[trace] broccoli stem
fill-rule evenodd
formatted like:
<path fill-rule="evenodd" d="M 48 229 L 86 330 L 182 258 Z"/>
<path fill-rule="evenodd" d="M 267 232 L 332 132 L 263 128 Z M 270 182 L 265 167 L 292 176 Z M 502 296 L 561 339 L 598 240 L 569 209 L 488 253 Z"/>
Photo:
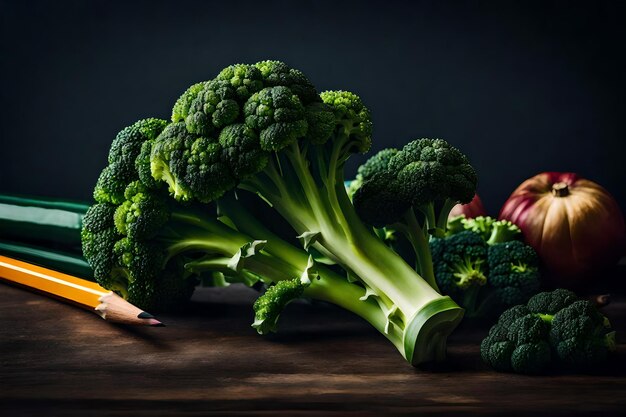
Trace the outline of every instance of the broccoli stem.
<path fill-rule="evenodd" d="M 277 198 L 275 193 L 264 195 L 262 187 L 243 187 L 259 192 L 295 230 L 300 236 L 306 232 L 318 232 L 319 236 L 313 245 L 315 249 L 339 264 L 359 279 L 377 297 L 382 301 L 382 306 L 374 303 L 376 309 L 368 312 L 359 310 L 357 300 L 345 301 L 329 287 L 317 294 L 316 298 L 333 300 L 339 305 L 364 317 L 386 335 L 395 328 L 402 333 L 402 354 L 414 365 L 425 361 L 443 359 L 445 352 L 445 340 L 461 319 L 464 311 L 448 297 L 442 296 L 398 255 L 377 238 L 359 219 L 343 186 L 343 164 L 340 151 L 331 153 L 333 159 L 329 161 L 329 172 L 323 173 L 327 179 L 319 184 L 310 170 L 310 164 L 296 144 L 285 152 L 291 169 L 295 172 L 300 185 L 295 189 L 290 185 L 292 191 Z M 289 181 L 275 171 L 270 174 L 272 182 Z M 240 210 L 225 211 L 235 224 L 239 224 L 235 217 Z M 276 248 L 277 239 L 261 237 Z M 309 207 L 303 206 L 300 196 L 305 197 Z M 324 153 L 317 150 L 316 157 L 323 157 Z M 286 252 L 280 252 L 281 258 L 289 257 Z M 363 297 L 363 288 L 355 284 L 358 289 Z M 397 346 L 401 345 L 399 340 L 392 341 Z M 385 317 L 383 326 L 379 314 Z M 346 278 L 337 278 L 347 283 Z"/>
<path fill-rule="evenodd" d="M 440 238 L 444 236 L 440 233 L 438 233 L 437 224 L 434 207 L 434 205 L 431 201 L 431 203 L 425 204 L 416 208 L 425 215 L 425 229 L 429 235 Z"/>
<path fill-rule="evenodd" d="M 442 230 L 445 232 L 447 231 L 448 218 L 451 211 L 459 202 L 448 198 L 444 202 L 443 206 L 440 210 L 439 215 L 437 219 L 437 229 Z"/>
<path fill-rule="evenodd" d="M 480 290 L 480 286 L 472 286 L 471 288 L 467 289 L 463 292 L 463 301 L 462 305 L 463 305 L 466 311 L 466 316 L 469 318 L 480 317 L 479 312 L 479 308 L 477 308 L 477 301 Z"/>
<path fill-rule="evenodd" d="M 554 317 L 554 315 L 547 314 L 543 314 L 537 313 L 536 316 L 540 318 L 545 322 L 549 324 L 551 323 Z"/>
<path fill-rule="evenodd" d="M 424 278 L 435 291 L 440 292 L 436 282 L 428 239 L 418 221 L 412 208 L 407 211 L 404 217 L 406 225 L 400 223 L 398 226 L 412 246 L 415 253 L 418 273 Z"/>
<path fill-rule="evenodd" d="M 245 260 L 243 268 L 261 277 L 264 282 L 268 283 L 292 279 L 300 275 L 300 271 L 294 269 L 291 265 L 287 266 L 262 253 L 259 253 Z M 185 268 L 190 271 L 196 273 L 207 271 L 216 271 L 228 274 L 237 273 L 229 267 L 230 258 L 224 257 L 203 259 L 186 263 Z"/>

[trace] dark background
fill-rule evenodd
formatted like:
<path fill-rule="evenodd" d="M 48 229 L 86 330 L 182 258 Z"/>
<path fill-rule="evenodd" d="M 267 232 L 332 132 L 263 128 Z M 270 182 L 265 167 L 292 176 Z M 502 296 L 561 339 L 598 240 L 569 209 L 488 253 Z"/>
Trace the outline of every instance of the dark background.
<path fill-rule="evenodd" d="M 104 167 L 109 144 L 118 130 L 138 119 L 151 116 L 167 118 L 174 101 L 190 84 L 214 77 L 221 68 L 233 63 L 276 58 L 304 71 L 319 89 L 345 89 L 358 93 L 372 112 L 375 126 L 373 150 L 400 145 L 417 137 L 443 137 L 467 153 L 480 175 L 479 191 L 490 213 L 495 213 L 520 181 L 545 170 L 574 171 L 605 186 L 616 197 L 623 210 L 626 206 L 625 163 L 626 67 L 622 61 L 626 51 L 626 8 L 623 2 L 507 2 L 495 1 L 437 2 L 334 2 L 240 1 L 224 2 L 190 1 L 0 1 L 0 144 L 0 193 L 20 193 L 88 200 L 100 170 Z M 364 157 L 354 157 L 347 166 L 350 177 Z"/>

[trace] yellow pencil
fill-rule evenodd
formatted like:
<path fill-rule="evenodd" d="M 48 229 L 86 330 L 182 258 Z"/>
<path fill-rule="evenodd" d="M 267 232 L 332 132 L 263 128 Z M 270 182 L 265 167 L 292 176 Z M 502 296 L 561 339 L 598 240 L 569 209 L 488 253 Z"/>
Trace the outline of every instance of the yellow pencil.
<path fill-rule="evenodd" d="M 129 303 L 113 292 L 109 291 L 93 282 L 4 256 L 0 256 L 0 278 L 38 292 L 44 293 L 89 310 L 95 312 L 107 321 L 135 325 L 164 326 L 161 322 L 157 320 L 150 314 Z"/>

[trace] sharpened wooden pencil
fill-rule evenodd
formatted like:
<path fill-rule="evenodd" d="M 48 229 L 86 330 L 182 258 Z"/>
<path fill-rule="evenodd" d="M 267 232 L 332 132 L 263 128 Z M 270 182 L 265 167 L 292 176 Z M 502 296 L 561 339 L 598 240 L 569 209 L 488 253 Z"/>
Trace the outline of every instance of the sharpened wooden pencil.
<path fill-rule="evenodd" d="M 0 255 L 0 279 L 46 294 L 94 312 L 99 315 L 105 320 L 118 323 L 134 325 L 165 326 L 150 314 L 129 303 L 113 292 L 109 291 L 93 282 L 8 257 Z"/>

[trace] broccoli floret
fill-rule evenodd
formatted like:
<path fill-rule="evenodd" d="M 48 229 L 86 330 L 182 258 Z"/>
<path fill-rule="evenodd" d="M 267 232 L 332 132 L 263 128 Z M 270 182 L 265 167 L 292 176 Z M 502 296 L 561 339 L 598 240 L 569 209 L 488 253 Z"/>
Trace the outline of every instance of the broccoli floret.
<path fill-rule="evenodd" d="M 269 156 L 269 152 L 264 151 L 259 145 L 259 139 L 255 130 L 243 124 L 234 124 L 225 127 L 220 133 L 219 138 L 219 143 L 222 147 L 223 156 L 226 161 L 233 178 L 239 179 L 243 179 L 255 174 L 264 169 L 267 164 Z"/>
<path fill-rule="evenodd" d="M 171 121 L 175 123 L 180 122 L 184 122 L 190 113 L 190 108 L 194 100 L 203 89 L 206 83 L 205 82 L 201 82 L 195 84 L 191 86 L 182 94 L 173 107 Z"/>
<path fill-rule="evenodd" d="M 169 213 L 166 202 L 159 196 L 154 195 L 139 181 L 134 181 L 128 185 L 125 191 L 125 200 L 121 205 L 116 208 L 113 218 L 117 231 L 121 234 L 126 235 L 135 240 L 144 240 L 153 236 L 169 219 Z"/>
<path fill-rule="evenodd" d="M 291 68 L 283 62 L 268 60 L 260 62 L 255 65 L 261 72 L 265 86 L 283 86 L 287 87 L 296 94 L 305 105 L 314 102 L 319 102 L 320 98 L 317 93 L 316 89 L 302 72 L 296 69 Z"/>
<path fill-rule="evenodd" d="M 305 107 L 305 115 L 308 127 L 305 140 L 315 145 L 322 145 L 329 139 L 335 127 L 335 116 L 332 111 L 333 109 L 325 103 L 319 102 L 314 102 Z"/>
<path fill-rule="evenodd" d="M 498 371 L 536 374 L 544 371 L 554 365 L 572 369 L 588 369 L 606 360 L 609 352 L 615 348 L 614 341 L 615 332 L 611 331 L 608 321 L 590 301 L 578 300 L 575 294 L 567 290 L 559 289 L 552 292 L 543 292 L 532 297 L 526 305 L 518 305 L 504 312 L 496 324 L 490 329 L 489 334 L 481 343 L 481 355 L 484 361 Z"/>
<path fill-rule="evenodd" d="M 223 149 L 218 140 L 194 135 L 188 132 L 184 123 L 173 123 L 168 126 L 154 142 L 152 147 L 150 168 L 154 179 L 166 182 L 170 191 L 177 200 L 186 201 L 196 200 L 203 202 L 208 202 L 218 198 L 235 185 L 235 180 L 227 163 L 223 158 Z"/>
<path fill-rule="evenodd" d="M 123 129 L 118 133 L 111 146 L 108 158 L 109 164 L 101 173 L 94 189 L 94 199 L 100 203 L 120 204 L 124 199 L 124 194 L 127 184 L 139 178 L 135 164 L 138 156 L 140 155 L 143 143 L 154 139 L 161 133 L 167 124 L 164 120 L 151 118 L 138 121 L 132 125 Z"/>
<path fill-rule="evenodd" d="M 431 247 L 434 269 L 438 285 L 444 294 L 450 295 L 453 299 L 458 300 L 459 304 L 466 309 L 466 316 L 473 317 L 477 310 L 477 299 L 481 288 L 487 284 L 487 278 L 486 273 L 487 245 L 479 235 L 469 231 L 466 231 L 445 239 L 434 238 L 431 242 Z"/>
<path fill-rule="evenodd" d="M 380 151 L 366 161 L 358 169 L 355 179 L 346 183 L 346 188 L 351 199 L 354 194 L 361 186 L 365 180 L 370 180 L 376 174 L 380 172 L 386 172 L 389 159 L 399 151 L 395 148 L 388 148 Z M 389 221 L 383 216 L 375 216 L 364 219 L 367 223 L 375 224 L 385 224 Z M 364 208 L 359 211 L 359 215 L 363 214 L 369 216 L 378 212 L 376 209 Z M 403 208 L 401 213 L 393 214 L 389 217 L 396 218 L 402 216 L 407 208 Z M 384 198 L 383 202 L 389 198 Z M 364 202 L 370 204 L 373 202 Z"/>
<path fill-rule="evenodd" d="M 480 216 L 468 219 L 461 215 L 454 218 L 448 221 L 448 229 L 447 234 L 453 234 L 463 230 L 470 230 L 481 235 L 489 245 L 511 241 L 521 238 L 521 231 L 518 226 L 506 220 L 496 220 L 489 216 Z"/>
<path fill-rule="evenodd" d="M 490 330 L 488 335 L 481 343 L 481 358 L 496 370 L 502 372 L 512 372 L 528 374 L 535 374 L 543 372 L 551 361 L 551 349 L 548 342 L 550 326 L 539 317 L 530 313 L 525 306 L 520 305 L 505 311 L 499 320 Z"/>
<path fill-rule="evenodd" d="M 444 239 L 432 238 L 430 243 L 435 275 L 438 285 L 442 292 L 451 296 L 466 310 L 465 316 L 469 318 L 478 318 L 495 315 L 512 306 L 527 302 L 529 298 L 538 292 L 541 283 L 538 256 L 531 247 L 517 240 L 500 243 L 490 244 L 488 239 L 492 236 L 494 222 L 490 222 L 491 228 L 476 229 L 474 227 L 448 234 Z M 481 220 L 473 225 L 488 224 Z M 463 283 L 472 283 L 464 286 Z"/>
<path fill-rule="evenodd" d="M 303 283 L 299 277 L 292 280 L 280 281 L 274 285 L 268 288 L 265 294 L 258 298 L 254 304 L 255 320 L 252 326 L 261 334 L 266 334 L 270 332 L 276 332 L 278 319 L 280 314 L 288 303 L 301 297 L 310 283 Z"/>
<path fill-rule="evenodd" d="M 609 352 L 615 349 L 615 332 L 611 330 L 609 320 L 599 312 L 593 303 L 587 300 L 577 300 L 553 314 L 541 312 L 541 317 L 546 321 L 551 323 L 550 341 L 558 358 L 565 366 L 582 369 L 589 369 L 605 361 Z"/>
<path fill-rule="evenodd" d="M 467 157 L 456 148 L 441 139 L 421 139 L 408 144 L 389 161 L 389 170 L 396 173 L 402 193 L 411 199 L 412 205 L 429 214 L 433 202 L 440 200 L 452 200 L 456 204 L 470 202 L 475 193 L 477 178 L 475 171 L 469 163 Z M 441 227 L 432 221 L 428 224 L 432 228 Z M 447 222 L 448 209 L 445 219 Z"/>
<path fill-rule="evenodd" d="M 413 247 L 417 261 L 416 269 L 434 288 L 438 289 L 432 269 L 428 241 L 431 236 L 441 238 L 445 236 L 447 218 L 450 211 L 457 203 L 465 203 L 470 202 L 475 193 L 477 177 L 466 156 L 442 139 L 421 139 L 410 142 L 400 150 L 388 149 L 381 151 L 360 167 L 356 182 L 361 184 L 352 197 L 359 216 L 366 222 L 376 227 L 388 226 L 401 232 Z M 437 207 L 440 214 L 435 214 Z"/>
<path fill-rule="evenodd" d="M 244 107 L 245 121 L 246 125 L 259 132 L 259 140 L 261 149 L 268 151 L 279 151 L 299 138 L 306 135 L 308 127 L 304 107 L 298 97 L 289 88 L 282 86 L 268 87 L 253 95 L 247 101 Z"/>
<path fill-rule="evenodd" d="M 99 203 L 90 207 L 83 218 L 83 226 L 81 231 L 82 249 L 84 257 L 88 260 L 94 271 L 94 277 L 103 287 L 111 289 L 112 285 L 110 281 L 113 264 L 111 255 L 115 242 L 122 237 L 116 229 L 114 223 L 114 214 L 116 210 L 116 206 L 108 203 Z"/>
<path fill-rule="evenodd" d="M 245 101 L 251 96 L 263 88 L 263 77 L 261 72 L 256 66 L 244 64 L 236 64 L 223 69 L 215 79 L 222 81 L 227 81 L 235 91 L 239 100 Z"/>
<path fill-rule="evenodd" d="M 184 121 L 187 130 L 191 133 L 199 135 L 211 135 L 217 129 L 235 121 L 240 114 L 239 104 L 237 102 L 238 95 L 236 90 L 229 81 L 216 79 L 202 84 L 202 88 L 197 87 L 197 84 L 191 87 L 180 97 L 178 102 L 174 106 L 172 119 Z"/>
<path fill-rule="evenodd" d="M 536 252 L 529 246 L 519 241 L 500 243 L 489 246 L 488 253 L 488 281 L 494 295 L 489 298 L 488 302 L 492 304 L 491 310 L 498 312 L 510 306 L 527 302 L 531 296 L 537 293 L 541 285 L 539 267 L 539 261 Z"/>

